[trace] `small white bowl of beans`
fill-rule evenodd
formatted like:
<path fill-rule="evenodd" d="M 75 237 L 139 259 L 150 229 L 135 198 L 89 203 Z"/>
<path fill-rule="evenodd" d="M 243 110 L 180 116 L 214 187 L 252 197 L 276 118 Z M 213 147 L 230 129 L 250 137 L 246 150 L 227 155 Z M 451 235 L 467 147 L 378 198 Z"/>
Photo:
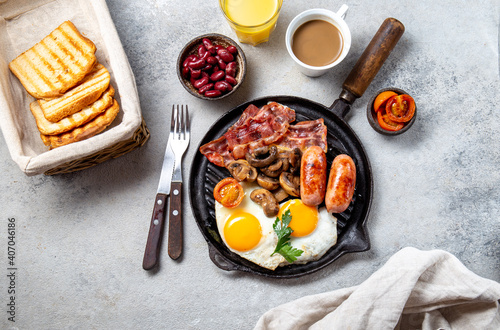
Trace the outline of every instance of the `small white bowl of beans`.
<path fill-rule="evenodd" d="M 218 100 L 232 94 L 240 86 L 244 79 L 246 72 L 246 59 L 242 50 L 236 42 L 228 37 L 218 34 L 207 34 L 191 39 L 181 51 L 177 61 L 177 72 L 180 82 L 188 92 L 196 97 L 207 100 Z"/>

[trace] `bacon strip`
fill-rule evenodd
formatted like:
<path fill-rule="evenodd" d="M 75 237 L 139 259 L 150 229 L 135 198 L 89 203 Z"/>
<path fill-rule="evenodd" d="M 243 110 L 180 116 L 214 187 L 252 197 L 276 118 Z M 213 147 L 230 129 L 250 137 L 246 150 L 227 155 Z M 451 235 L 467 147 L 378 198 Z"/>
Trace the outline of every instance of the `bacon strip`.
<path fill-rule="evenodd" d="M 210 162 L 218 166 L 222 167 L 236 159 L 232 156 L 232 151 L 231 151 L 228 146 L 227 140 L 225 136 L 221 136 L 221 137 L 206 144 L 200 147 L 199 150 Z"/>
<path fill-rule="evenodd" d="M 247 117 L 246 120 L 237 122 L 238 126 L 233 125 L 224 136 L 227 138 L 229 148 L 232 150 L 234 159 L 244 158 L 246 152 L 262 146 L 269 145 L 273 143 L 285 135 L 289 127 L 289 123 L 295 121 L 295 111 L 274 101 L 262 107 L 253 117 Z"/>
<path fill-rule="evenodd" d="M 289 124 L 295 120 L 295 111 L 283 105 L 273 102 L 271 102 L 259 109 L 253 105 L 248 106 L 235 124 L 231 126 L 223 136 L 200 147 L 200 152 L 207 157 L 209 161 L 218 166 L 224 167 L 236 159 L 244 158 L 246 153 L 260 147 L 273 144 L 290 149 L 297 147 L 303 151 L 308 147 L 314 145 L 318 145 L 326 152 L 327 148 L 326 135 L 327 129 L 322 119 L 300 122 L 294 125 Z"/>
<path fill-rule="evenodd" d="M 326 154 L 327 150 L 327 128 L 324 124 L 323 118 L 311 121 L 303 121 L 289 127 L 287 132 L 277 144 L 284 148 L 291 149 L 298 147 L 303 153 L 309 146 L 320 146 Z"/>
<path fill-rule="evenodd" d="M 228 141 L 224 135 L 219 138 L 208 143 L 200 147 L 200 152 L 207 157 L 208 160 L 218 166 L 223 167 L 231 161 L 235 160 L 232 154 L 232 148 L 229 147 Z M 258 113 L 260 109 L 251 103 L 244 111 L 236 123 L 231 126 L 227 132 L 235 130 L 253 117 Z"/>

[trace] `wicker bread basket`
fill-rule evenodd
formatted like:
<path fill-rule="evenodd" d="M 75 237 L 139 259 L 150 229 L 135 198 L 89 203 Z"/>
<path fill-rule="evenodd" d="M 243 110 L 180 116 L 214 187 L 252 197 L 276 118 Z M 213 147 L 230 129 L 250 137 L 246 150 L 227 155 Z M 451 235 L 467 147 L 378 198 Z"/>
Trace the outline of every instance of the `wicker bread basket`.
<path fill-rule="evenodd" d="M 0 115 L 0 127 L 12 158 L 27 176 L 43 174 L 50 175 L 79 171 L 120 156 L 143 145 L 148 139 L 150 134 L 143 119 L 134 75 L 112 20 L 105 0 L 61 0 L 57 1 L 35 0 L 19 0 L 0 3 L 0 31 Z M 121 107 L 118 115 L 110 126 L 103 132 L 85 140 L 51 149 L 43 144 L 33 116 L 29 109 L 29 105 L 34 99 L 28 94 L 19 81 L 9 70 L 8 63 L 39 41 L 65 20 L 70 20 L 84 36 L 93 41 L 97 48 L 96 55 L 98 62 L 107 68 L 111 76 L 111 84 L 116 91 L 115 98 Z"/>
<path fill-rule="evenodd" d="M 66 163 L 49 170 L 44 173 L 46 175 L 51 175 L 68 173 L 86 169 L 99 164 L 110 159 L 117 158 L 139 147 L 143 146 L 150 137 L 150 133 L 143 119 L 140 127 L 136 130 L 131 138 L 127 140 L 121 141 L 110 147 L 106 148 L 91 155 L 72 161 Z"/>

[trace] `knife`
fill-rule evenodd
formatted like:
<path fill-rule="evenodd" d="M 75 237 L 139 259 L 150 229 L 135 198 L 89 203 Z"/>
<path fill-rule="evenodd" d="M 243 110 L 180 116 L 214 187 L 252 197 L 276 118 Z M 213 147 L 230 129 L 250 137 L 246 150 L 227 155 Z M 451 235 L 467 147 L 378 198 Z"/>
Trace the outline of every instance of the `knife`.
<path fill-rule="evenodd" d="M 146 247 L 143 260 L 143 269 L 149 270 L 156 266 L 158 262 L 165 221 L 165 213 L 167 197 L 169 197 L 174 167 L 174 161 L 175 157 L 171 147 L 171 138 L 169 137 L 167 144 L 163 162 L 161 174 L 154 205 L 150 226 Z"/>

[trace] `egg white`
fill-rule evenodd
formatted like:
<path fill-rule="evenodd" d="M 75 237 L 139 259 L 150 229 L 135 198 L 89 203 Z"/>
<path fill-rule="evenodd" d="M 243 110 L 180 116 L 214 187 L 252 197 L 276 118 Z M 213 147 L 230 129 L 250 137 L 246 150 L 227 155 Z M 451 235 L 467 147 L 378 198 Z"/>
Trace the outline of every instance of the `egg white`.
<path fill-rule="evenodd" d="M 221 237 L 226 246 L 233 252 L 250 261 L 260 266 L 274 271 L 279 265 L 285 261 L 285 258 L 277 253 L 271 256 L 275 249 L 278 241 L 278 238 L 273 228 L 273 224 L 277 217 L 271 218 L 266 216 L 263 211 L 262 207 L 251 200 L 250 195 L 253 190 L 260 188 L 256 183 L 241 182 L 245 195 L 240 205 L 234 208 L 227 208 L 216 201 L 215 206 L 215 211 L 218 230 Z M 259 243 L 251 250 L 243 252 L 232 249 L 227 243 L 224 234 L 224 226 L 229 217 L 237 211 L 243 211 L 252 214 L 259 220 L 262 230 L 262 237 Z"/>
<path fill-rule="evenodd" d="M 255 183 L 241 182 L 245 195 L 240 205 L 234 208 L 227 208 L 215 201 L 215 212 L 218 231 L 224 243 L 230 251 L 266 269 L 274 270 L 279 266 L 283 266 L 290 265 L 283 256 L 277 253 L 271 256 L 275 249 L 278 241 L 278 237 L 274 231 L 273 227 L 276 217 L 267 217 L 264 213 L 262 207 L 251 200 L 250 195 L 253 190 L 261 188 Z M 303 264 L 320 259 L 337 241 L 337 219 L 327 211 L 325 207 L 318 209 L 318 223 L 316 228 L 311 234 L 301 237 L 295 237 L 291 236 L 289 241 L 292 247 L 302 250 L 303 252 L 293 264 Z M 224 225 L 231 215 L 239 211 L 243 211 L 252 214 L 259 220 L 262 230 L 262 237 L 260 241 L 253 249 L 244 252 L 233 249 L 228 245 L 224 233 Z"/>
<path fill-rule="evenodd" d="M 295 237 L 291 236 L 289 241 L 292 247 L 305 251 L 292 263 L 297 264 L 303 264 L 320 259 L 330 248 L 336 244 L 337 240 L 337 219 L 327 211 L 325 207 L 321 207 L 318 211 L 318 224 L 314 231 L 309 235 L 301 237 Z M 287 261 L 279 266 L 290 264 Z"/>

